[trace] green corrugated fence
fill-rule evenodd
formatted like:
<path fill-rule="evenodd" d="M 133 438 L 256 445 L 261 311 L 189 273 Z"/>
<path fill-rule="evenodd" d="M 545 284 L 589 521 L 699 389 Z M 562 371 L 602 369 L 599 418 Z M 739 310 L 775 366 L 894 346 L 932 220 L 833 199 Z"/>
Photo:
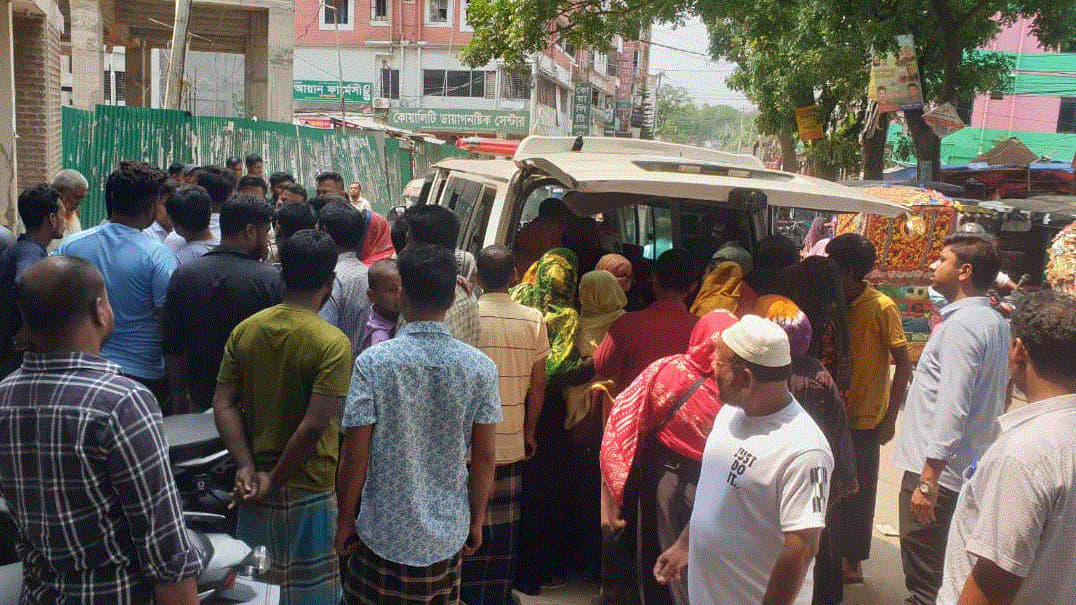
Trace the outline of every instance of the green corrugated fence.
<path fill-rule="evenodd" d="M 90 182 L 89 192 L 79 213 L 84 226 L 95 225 L 106 217 L 103 199 L 103 184 L 108 174 L 123 160 L 148 161 L 164 169 L 173 162 L 222 165 L 226 157 L 256 153 L 263 157 L 266 175 L 277 170 L 290 173 L 313 194 L 315 174 L 327 170 L 339 172 L 347 182 L 358 181 L 363 184 L 363 194 L 382 214 L 396 204 L 404 186 L 415 175 L 424 175 L 430 163 L 449 157 L 466 157 L 466 153 L 451 145 L 436 145 L 413 140 L 409 149 L 398 140 L 384 135 L 323 130 L 282 123 L 229 118 L 195 116 L 178 111 L 98 105 L 93 112 L 63 107 L 63 167 L 79 170 Z"/>

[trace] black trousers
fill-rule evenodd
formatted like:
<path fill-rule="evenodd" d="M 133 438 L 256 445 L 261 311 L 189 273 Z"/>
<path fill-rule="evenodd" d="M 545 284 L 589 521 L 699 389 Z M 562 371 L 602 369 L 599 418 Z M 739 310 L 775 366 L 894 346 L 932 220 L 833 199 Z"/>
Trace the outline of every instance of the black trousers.
<path fill-rule="evenodd" d="M 911 514 L 911 496 L 918 488 L 919 474 L 905 472 L 899 499 L 899 516 L 901 555 L 906 587 L 911 593 L 905 600 L 906 605 L 931 605 L 935 603 L 942 579 L 946 545 L 950 525 L 955 509 L 958 493 L 939 486 L 935 512 L 936 518 L 934 523 L 923 525 L 915 521 Z"/>
<path fill-rule="evenodd" d="M 171 405 L 169 386 L 168 380 L 166 377 L 158 379 L 148 379 L 126 374 L 123 374 L 127 377 L 138 382 L 149 389 L 156 399 L 163 415 L 171 415 L 173 412 Z"/>
<path fill-rule="evenodd" d="M 835 549 L 834 540 L 831 531 L 827 528 L 821 533 L 818 553 L 816 557 L 813 577 L 814 581 L 812 601 L 812 605 L 839 605 L 843 600 L 843 572 L 839 556 Z"/>
<path fill-rule="evenodd" d="M 858 492 L 835 503 L 829 516 L 832 539 L 836 555 L 854 563 L 867 560 L 870 554 L 876 500 L 880 450 L 877 429 L 851 429 L 850 434 L 856 461 L 857 477 L 859 488 Z"/>

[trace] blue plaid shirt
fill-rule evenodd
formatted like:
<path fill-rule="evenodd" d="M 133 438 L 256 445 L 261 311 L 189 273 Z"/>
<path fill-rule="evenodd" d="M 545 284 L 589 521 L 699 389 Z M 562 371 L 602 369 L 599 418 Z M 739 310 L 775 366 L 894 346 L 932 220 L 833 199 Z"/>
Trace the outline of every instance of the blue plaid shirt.
<path fill-rule="evenodd" d="M 155 583 L 172 583 L 199 574 L 202 566 L 186 532 L 180 502 L 171 473 L 158 404 L 148 389 L 119 374 L 120 367 L 100 358 L 79 353 L 47 354 L 26 353 L 22 367 L 0 382 L 0 494 L 6 499 L 17 527 L 16 549 L 24 563 L 23 603 L 73 603 L 122 605 L 151 602 Z"/>

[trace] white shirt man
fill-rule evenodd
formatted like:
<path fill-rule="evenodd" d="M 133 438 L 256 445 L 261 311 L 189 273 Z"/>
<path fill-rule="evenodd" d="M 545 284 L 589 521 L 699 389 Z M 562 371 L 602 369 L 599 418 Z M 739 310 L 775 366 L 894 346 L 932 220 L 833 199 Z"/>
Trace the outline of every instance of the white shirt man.
<path fill-rule="evenodd" d="M 691 605 L 761 603 L 765 598 L 775 603 L 803 605 L 811 603 L 813 588 L 813 561 L 824 524 L 833 458 L 826 437 L 787 389 L 791 361 L 787 334 L 773 322 L 750 315 L 722 333 L 715 352 L 714 375 L 726 404 L 718 413 L 704 451 L 701 472 L 688 531 L 687 573 Z M 676 544 L 660 557 L 654 570 L 659 582 L 678 575 L 684 561 L 676 551 L 683 548 L 683 534 Z"/>

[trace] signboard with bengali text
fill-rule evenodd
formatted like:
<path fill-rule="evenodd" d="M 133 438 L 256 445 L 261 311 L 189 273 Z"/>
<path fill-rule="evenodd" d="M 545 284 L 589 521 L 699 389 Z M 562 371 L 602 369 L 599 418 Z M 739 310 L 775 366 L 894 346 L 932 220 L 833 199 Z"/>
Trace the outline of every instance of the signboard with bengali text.
<path fill-rule="evenodd" d="M 484 133 L 527 134 L 529 129 L 529 114 L 525 111 L 501 110 L 463 110 L 412 108 L 402 108 L 389 111 L 388 124 L 393 127 L 409 130 L 432 132 Z"/>
<path fill-rule="evenodd" d="M 572 121 L 572 136 L 589 135 L 591 126 L 591 107 L 592 99 L 591 84 L 587 82 L 580 82 L 575 84 L 573 98 Z"/>
<path fill-rule="evenodd" d="M 293 80 L 293 99 L 297 101 L 303 101 L 340 102 L 340 82 L 335 81 Z M 356 82 L 344 81 L 343 86 L 343 95 L 345 103 L 353 103 L 368 104 L 372 102 L 372 82 Z"/>

